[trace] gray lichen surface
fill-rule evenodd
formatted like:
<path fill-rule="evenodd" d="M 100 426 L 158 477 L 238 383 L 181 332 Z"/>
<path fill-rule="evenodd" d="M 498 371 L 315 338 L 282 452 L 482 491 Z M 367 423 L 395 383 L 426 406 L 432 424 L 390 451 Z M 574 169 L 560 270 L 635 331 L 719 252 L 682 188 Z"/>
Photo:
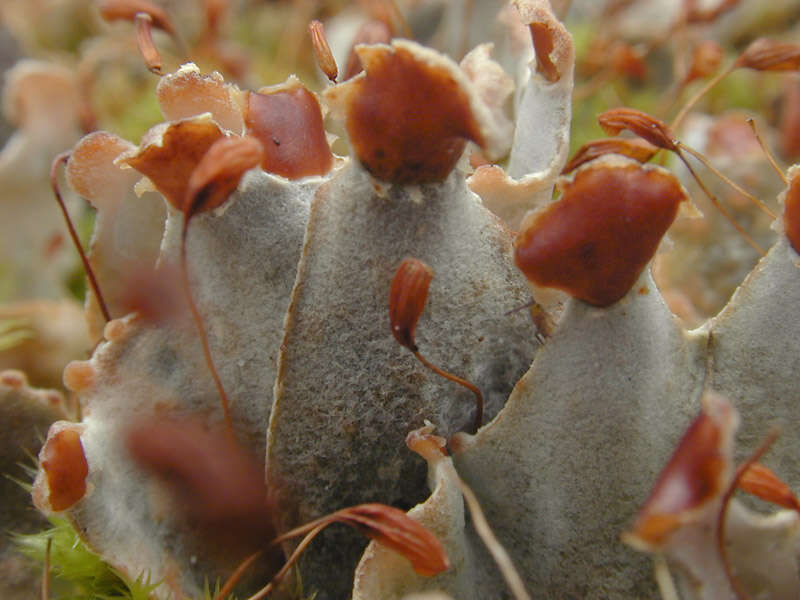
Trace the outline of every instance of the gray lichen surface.
<path fill-rule="evenodd" d="M 212 353 L 229 396 L 243 445 L 258 456 L 264 456 L 265 431 L 272 402 L 271 394 L 277 371 L 277 361 L 286 313 L 299 259 L 311 198 L 323 179 L 316 177 L 296 182 L 254 170 L 245 177 L 231 205 L 219 216 L 212 213 L 197 215 L 190 223 L 187 244 L 187 254 L 194 298 L 203 317 Z M 182 218 L 176 215 L 168 220 L 162 257 L 177 262 Z M 207 396 L 213 385 L 205 364 L 202 360 L 196 366 L 202 373 L 196 375 L 206 384 L 201 394 Z M 179 346 L 200 349 L 196 330 L 192 327 L 192 339 Z M 215 391 L 206 401 L 220 405 Z"/>
<path fill-rule="evenodd" d="M 466 510 L 451 457 L 447 457 L 437 451 L 428 456 L 428 476 L 431 494 L 425 502 L 412 508 L 408 514 L 432 532 L 443 545 L 451 565 L 448 571 L 432 577 L 422 576 L 414 572 L 410 563 L 401 555 L 372 541 L 364 553 L 355 574 L 353 593 L 353 600 L 370 600 L 376 598 L 383 600 L 401 600 L 409 594 L 442 590 L 446 590 L 455 598 L 462 600 L 479 600 L 496 596 L 504 587 L 492 560 L 482 548 L 481 542 L 475 539 L 473 528 L 465 528 Z"/>
<path fill-rule="evenodd" d="M 404 436 L 429 418 L 447 436 L 469 424 L 474 408 L 473 394 L 429 372 L 391 337 L 388 318 L 389 288 L 395 268 L 407 254 L 427 262 L 435 272 L 427 305 L 416 332 L 420 351 L 437 365 L 454 368 L 481 388 L 486 397 L 488 419 L 498 413 L 514 382 L 528 367 L 536 349 L 535 330 L 524 312 L 504 317 L 505 312 L 528 302 L 528 290 L 511 262 L 511 234 L 481 204 L 479 199 L 467 190 L 462 175 L 455 171 L 445 182 L 418 187 L 394 186 L 381 192 L 360 167 L 352 163 L 320 189 L 314 200 L 283 344 L 268 443 L 268 484 L 279 500 L 284 529 L 349 505 L 376 500 L 408 509 L 425 497 L 425 464 L 405 448 Z M 352 587 L 352 570 L 344 568 L 333 579 L 330 569 L 314 568 L 324 564 L 355 565 L 365 542 L 347 530 L 333 528 L 316 541 L 301 561 L 301 577 L 307 590 L 319 590 L 320 598 L 345 598 Z"/>
<path fill-rule="evenodd" d="M 711 322 L 710 377 L 713 388 L 728 397 L 740 412 L 741 420 L 737 448 L 740 458 L 748 455 L 757 448 L 774 424 L 785 431 L 763 459 L 769 465 L 795 490 L 800 486 L 800 457 L 791 432 L 800 416 L 800 388 L 797 377 L 800 372 L 797 318 L 794 312 L 800 303 L 800 256 L 792 249 L 785 236 L 781 236 L 736 292 L 724 311 Z"/>
<path fill-rule="evenodd" d="M 81 441 L 89 464 L 89 492 L 68 514 L 89 544 L 111 563 L 135 576 L 148 571 L 155 581 L 166 576 L 169 586 L 158 588 L 162 594 L 168 591 L 199 595 L 204 578 L 219 576 L 234 567 L 213 548 L 202 547 L 179 514 L 170 511 L 158 483 L 131 461 L 125 443 L 128 427 L 147 417 L 201 418 L 211 425 L 222 422 L 220 400 L 204 360 L 197 329 L 187 315 L 158 325 L 133 315 L 113 324 L 107 334 L 112 340 L 101 345 L 91 358 L 92 381 L 81 397 L 87 411 Z M 308 199 L 321 180 L 313 178 L 298 184 L 257 171 L 248 175 L 221 214 L 201 214 L 194 218 L 189 229 L 187 253 L 192 290 L 209 336 L 212 355 L 231 401 L 233 426 L 240 441 L 256 458 L 263 461 L 266 429 L 280 336 L 299 257 L 308 211 Z M 168 219 L 161 260 L 177 261 L 182 217 L 172 214 Z"/>
<path fill-rule="evenodd" d="M 571 299 L 556 332 L 538 354 L 529 372 L 521 379 L 498 418 L 472 438 L 458 436 L 454 457 L 458 471 L 478 496 L 496 535 L 512 555 L 529 589 L 542 597 L 607 598 L 647 597 L 655 593 L 649 561 L 623 545 L 619 538 L 696 409 L 704 378 L 703 355 L 705 340 L 702 336 L 687 336 L 677 325 L 647 271 L 626 298 L 606 309 L 597 309 Z"/>

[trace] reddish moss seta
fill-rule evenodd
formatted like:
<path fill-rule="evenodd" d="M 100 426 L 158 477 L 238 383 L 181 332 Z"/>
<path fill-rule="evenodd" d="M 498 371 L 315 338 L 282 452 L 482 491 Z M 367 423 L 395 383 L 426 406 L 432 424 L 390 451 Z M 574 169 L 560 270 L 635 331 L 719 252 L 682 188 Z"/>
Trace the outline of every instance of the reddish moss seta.
<path fill-rule="evenodd" d="M 325 133 L 320 105 L 314 95 L 299 83 L 290 84 L 274 91 L 253 92 L 249 94 L 245 119 L 248 133 L 260 141 L 264 148 L 262 167 L 265 171 L 283 176 L 289 179 L 297 179 L 308 176 L 325 174 L 333 167 L 333 158 Z"/>
<path fill-rule="evenodd" d="M 48 438 L 39 455 L 40 465 L 46 476 L 48 486 L 50 508 L 55 512 L 66 510 L 83 498 L 86 492 L 86 479 L 88 475 L 88 464 L 85 457 L 79 433 L 71 429 L 62 429 Z"/>
<path fill-rule="evenodd" d="M 796 175 L 791 181 L 790 185 L 785 197 L 784 218 L 784 224 L 785 232 L 790 243 L 795 252 L 800 253 L 800 175 Z"/>
<path fill-rule="evenodd" d="M 529 280 L 536 285 L 560 289 L 579 299 L 596 306 L 607 306 L 622 298 L 631 288 L 655 252 L 662 237 L 675 218 L 680 202 L 686 198 L 685 192 L 674 176 L 660 169 L 644 167 L 622 157 L 613 157 L 609 160 L 595 161 L 578 170 L 573 180 L 564 184 L 562 197 L 533 218 L 515 240 L 515 262 Z"/>

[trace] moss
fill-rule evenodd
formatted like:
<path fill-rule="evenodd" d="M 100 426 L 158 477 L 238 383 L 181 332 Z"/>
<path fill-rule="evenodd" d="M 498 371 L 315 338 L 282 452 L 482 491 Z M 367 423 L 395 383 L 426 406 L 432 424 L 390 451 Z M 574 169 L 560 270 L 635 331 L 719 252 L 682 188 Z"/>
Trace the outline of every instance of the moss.
<path fill-rule="evenodd" d="M 41 532 L 25 535 L 14 535 L 13 539 L 19 551 L 44 568 L 48 540 L 52 540 L 50 554 L 50 570 L 51 600 L 150 600 L 161 582 L 152 582 L 147 574 L 141 574 L 137 579 L 132 579 L 106 563 L 86 546 L 68 520 L 62 517 L 50 516 L 51 527 Z M 212 585 L 209 581 L 205 582 L 202 596 L 196 600 L 214 600 L 222 587 L 222 582 L 218 580 Z M 300 586 L 290 594 L 292 598 L 303 598 Z M 18 481 L 20 485 L 30 491 L 30 484 Z M 229 595 L 225 600 L 237 600 L 236 595 Z"/>
<path fill-rule="evenodd" d="M 13 536 L 21 553 L 31 558 L 40 564 L 44 564 L 48 540 L 52 540 L 50 555 L 50 575 L 53 600 L 148 600 L 161 582 L 151 582 L 146 574 L 136 579 L 131 579 L 107 564 L 98 556 L 86 547 L 70 523 L 66 519 L 59 517 L 50 517 L 52 528 L 34 534 Z"/>

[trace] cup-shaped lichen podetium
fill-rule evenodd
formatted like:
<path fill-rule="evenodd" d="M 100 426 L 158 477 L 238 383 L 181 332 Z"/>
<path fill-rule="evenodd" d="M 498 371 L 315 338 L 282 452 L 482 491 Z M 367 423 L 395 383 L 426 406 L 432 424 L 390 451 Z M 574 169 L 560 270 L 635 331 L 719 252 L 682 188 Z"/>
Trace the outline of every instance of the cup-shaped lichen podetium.
<path fill-rule="evenodd" d="M 562 195 L 560 199 L 529 217 L 515 243 L 515 263 L 534 285 L 560 289 L 579 299 L 596 306 L 607 306 L 621 299 L 630 289 L 654 254 L 661 239 L 675 218 L 680 204 L 687 197 L 684 189 L 673 175 L 657 167 L 643 166 L 629 159 L 614 155 L 610 155 L 591 162 L 577 170 L 573 179 L 561 182 Z"/>
<path fill-rule="evenodd" d="M 455 166 L 468 139 L 484 146 L 486 137 L 482 125 L 486 110 L 466 76 L 456 64 L 446 57 L 409 41 L 397 40 L 390 45 L 359 46 L 355 49 L 366 72 L 330 89 L 325 94 L 336 110 L 341 110 L 345 114 L 347 132 L 355 154 L 364 167 L 376 178 L 395 183 L 419 183 L 443 180 Z"/>

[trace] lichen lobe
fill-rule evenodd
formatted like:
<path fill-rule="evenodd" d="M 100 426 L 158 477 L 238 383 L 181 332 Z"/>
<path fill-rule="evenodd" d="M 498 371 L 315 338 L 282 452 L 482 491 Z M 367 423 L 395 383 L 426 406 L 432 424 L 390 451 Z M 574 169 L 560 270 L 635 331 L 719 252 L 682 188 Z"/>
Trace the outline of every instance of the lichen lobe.
<path fill-rule="evenodd" d="M 607 306 L 621 299 L 631 288 L 656 251 L 662 237 L 676 217 L 680 202 L 687 198 L 682 187 L 673 176 L 663 170 L 645 167 L 622 157 L 611 156 L 590 163 L 578 170 L 574 179 L 563 184 L 563 197 L 532 217 L 515 242 L 515 262 L 529 280 L 536 285 L 560 289 L 579 299 L 596 306 Z"/>
<path fill-rule="evenodd" d="M 334 164 L 333 156 L 327 141 L 321 109 L 316 96 L 296 80 L 292 79 L 275 89 L 266 88 L 249 94 L 245 120 L 248 133 L 260 141 L 265 149 L 261 167 L 266 171 L 294 180 L 309 176 L 323 175 L 329 172 Z"/>
<path fill-rule="evenodd" d="M 443 180 L 455 166 L 468 139 L 484 146 L 484 136 L 472 109 L 471 91 L 467 79 L 455 64 L 412 43 L 397 41 L 392 45 L 358 46 L 357 51 L 366 73 L 332 89 L 328 97 L 336 100 L 339 95 L 344 99 L 347 129 L 354 152 L 364 167 L 375 177 L 395 183 L 419 183 Z"/>
<path fill-rule="evenodd" d="M 80 438 L 82 427 L 68 422 L 60 422 L 53 425 L 46 441 L 39 455 L 42 477 L 38 477 L 34 485 L 33 499 L 37 507 L 45 512 L 58 512 L 66 510 L 82 499 L 87 491 L 88 465 Z"/>

